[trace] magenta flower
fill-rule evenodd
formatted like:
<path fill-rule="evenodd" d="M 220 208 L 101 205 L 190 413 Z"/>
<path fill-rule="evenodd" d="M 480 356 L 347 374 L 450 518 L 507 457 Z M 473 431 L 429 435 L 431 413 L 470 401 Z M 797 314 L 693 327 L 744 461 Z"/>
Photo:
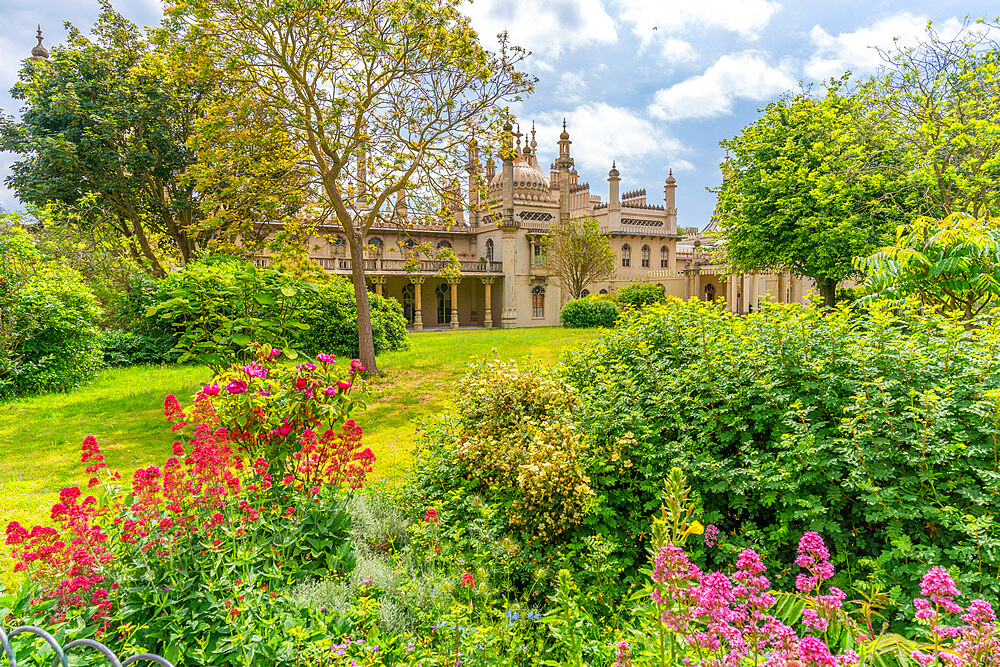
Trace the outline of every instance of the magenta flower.
<path fill-rule="evenodd" d="M 270 352 L 270 357 L 273 358 L 280 356 L 281 352 L 280 350 L 276 348 L 272 348 Z"/>
<path fill-rule="evenodd" d="M 336 385 L 339 389 L 343 391 L 347 391 L 351 387 L 351 383 L 349 382 L 337 381 Z"/>
<path fill-rule="evenodd" d="M 216 396 L 219 394 L 220 390 L 218 383 L 213 383 L 210 385 L 206 384 L 203 388 L 203 393 L 210 396 Z"/>
<path fill-rule="evenodd" d="M 328 386 L 324 389 L 324 393 L 329 396 L 333 396 L 337 394 L 337 389 L 332 386 Z"/>
<path fill-rule="evenodd" d="M 335 363 L 335 356 L 324 353 L 319 353 L 316 358 L 319 362 L 326 364 L 331 364 Z"/>
<path fill-rule="evenodd" d="M 240 394 L 244 393 L 247 389 L 247 383 L 244 381 L 239 379 L 235 379 L 228 384 L 226 388 L 230 394 Z"/>

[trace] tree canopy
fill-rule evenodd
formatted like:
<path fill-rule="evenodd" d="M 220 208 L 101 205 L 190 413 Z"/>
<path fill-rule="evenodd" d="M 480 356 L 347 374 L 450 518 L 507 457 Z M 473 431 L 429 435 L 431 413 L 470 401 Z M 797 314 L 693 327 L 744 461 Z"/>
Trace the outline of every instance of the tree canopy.
<path fill-rule="evenodd" d="M 583 290 L 593 283 L 612 278 L 615 272 L 616 256 L 611 247 L 610 239 L 602 234 L 597 220 L 589 216 L 578 218 L 573 218 L 553 226 L 543 243 L 546 264 L 558 280 L 562 289 L 573 298 L 579 298 Z"/>
<path fill-rule="evenodd" d="M 36 207 L 57 205 L 57 214 L 101 235 L 109 232 L 122 241 L 124 249 L 155 275 L 164 275 L 164 262 L 185 264 L 208 247 L 238 238 L 244 247 L 257 241 L 251 224 L 293 213 L 302 203 L 294 187 L 287 187 L 290 174 L 279 169 L 266 172 L 260 166 L 274 166 L 273 155 L 281 153 L 264 132 L 256 144 L 243 146 L 244 165 L 226 164 L 229 181 L 252 167 L 258 177 L 256 193 L 239 201 L 225 195 L 225 183 L 192 178 L 211 169 L 199 162 L 198 147 L 190 141 L 211 107 L 231 92 L 220 72 L 190 46 L 188 33 L 181 30 L 149 29 L 145 34 L 119 14 L 105 1 L 90 38 L 70 24 L 67 43 L 53 48 L 51 60 L 33 58 L 26 60 L 11 96 L 25 103 L 19 118 L 7 116 L 0 119 L 0 147 L 20 155 L 7 181 L 23 202 Z M 238 215 L 219 215 L 226 210 L 237 210 Z M 283 196 L 272 196 L 276 188 Z"/>
<path fill-rule="evenodd" d="M 725 262 L 740 273 L 787 271 L 815 279 L 827 305 L 833 305 L 836 284 L 855 273 L 853 259 L 873 253 L 909 208 L 899 185 L 883 170 L 866 169 L 868 155 L 881 151 L 882 138 L 861 131 L 863 109 L 854 96 L 841 93 L 841 86 L 833 83 L 821 97 L 805 91 L 773 101 L 737 136 L 722 143 L 732 154 L 724 166 L 725 180 L 719 190 L 720 229 L 725 241 Z"/>
<path fill-rule="evenodd" d="M 289 3 L 278 0 L 189 0 L 174 7 L 171 17 L 201 34 L 201 45 L 248 94 L 229 97 L 230 108 L 264 107 L 297 150 L 287 161 L 307 174 L 321 209 L 316 214 L 342 227 L 352 258 L 361 259 L 368 230 L 375 224 L 399 225 L 402 211 L 439 223 L 455 220 L 457 177 L 465 170 L 478 174 L 478 161 L 472 138 L 487 146 L 497 134 L 502 105 L 530 91 L 534 81 L 516 69 L 525 52 L 507 46 L 503 37 L 496 52 L 485 49 L 455 0 L 333 0 L 329 2 Z M 242 160 L 238 115 L 227 111 L 206 134 L 220 164 Z M 364 262 L 353 261 L 352 274 L 357 299 L 362 361 L 367 369 L 375 370 Z"/>

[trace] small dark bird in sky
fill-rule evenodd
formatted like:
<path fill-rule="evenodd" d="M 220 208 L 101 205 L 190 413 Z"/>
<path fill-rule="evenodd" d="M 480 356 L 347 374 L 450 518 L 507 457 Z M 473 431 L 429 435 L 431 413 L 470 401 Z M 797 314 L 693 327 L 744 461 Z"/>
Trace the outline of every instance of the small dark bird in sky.
<path fill-rule="evenodd" d="M 652 28 L 655 32 L 657 30 L 657 26 L 655 26 Z"/>

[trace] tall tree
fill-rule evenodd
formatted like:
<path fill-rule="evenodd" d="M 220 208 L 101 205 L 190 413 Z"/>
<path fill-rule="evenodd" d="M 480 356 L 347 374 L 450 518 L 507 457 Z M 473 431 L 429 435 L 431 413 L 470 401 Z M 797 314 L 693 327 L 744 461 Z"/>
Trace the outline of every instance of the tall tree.
<path fill-rule="evenodd" d="M 559 281 L 561 288 L 574 298 L 579 298 L 583 290 L 595 282 L 611 279 L 614 275 L 617 257 L 611 246 L 610 239 L 602 234 L 597 220 L 589 216 L 578 218 L 573 218 L 553 226 L 543 243 L 546 264 Z"/>
<path fill-rule="evenodd" d="M 0 147 L 20 155 L 7 180 L 22 201 L 39 208 L 55 203 L 81 226 L 110 230 L 131 254 L 154 275 L 164 275 L 164 262 L 184 264 L 213 243 L 238 235 L 245 244 L 256 238 L 248 224 L 294 213 L 301 202 L 288 171 L 275 170 L 258 179 L 254 197 L 226 197 L 225 183 L 196 183 L 188 172 L 199 165 L 196 146 L 189 145 L 195 130 L 204 120 L 207 108 L 228 94 L 222 72 L 192 47 L 185 31 L 152 29 L 144 34 L 102 0 L 102 11 L 89 38 L 70 24 L 67 44 L 53 48 L 51 60 L 35 57 L 26 61 L 11 96 L 26 103 L 19 118 L 0 117 Z M 244 165 L 227 165 L 229 180 L 251 166 L 258 174 L 289 146 L 275 146 L 282 135 L 263 131 L 257 144 L 244 147 Z M 219 214 L 232 209 L 240 215 Z"/>
<path fill-rule="evenodd" d="M 894 140 L 888 153 L 870 155 L 870 164 L 892 171 L 898 169 L 918 198 L 921 214 L 942 218 L 958 211 L 977 218 L 1000 212 L 1000 44 L 996 39 L 995 25 L 967 21 L 955 35 L 943 36 L 930 23 L 920 43 L 883 52 L 885 63 L 879 74 L 862 88 L 862 97 L 868 108 L 869 131 L 873 134 L 890 135 Z"/>
<path fill-rule="evenodd" d="M 854 97 L 841 94 L 839 85 L 833 84 L 821 98 L 807 92 L 785 96 L 767 106 L 760 117 L 732 139 L 721 142 L 733 155 L 723 166 L 726 178 L 719 190 L 720 224 L 726 262 L 738 273 L 787 271 L 814 279 L 826 305 L 834 305 L 836 284 L 856 273 L 853 259 L 869 255 L 882 245 L 884 237 L 908 211 L 909 204 L 898 197 L 899 186 L 886 177 L 886 172 L 866 169 L 869 154 L 883 152 L 882 138 L 861 131 L 858 124 L 861 108 Z"/>
<path fill-rule="evenodd" d="M 366 369 L 376 370 L 363 253 L 367 233 L 374 224 L 398 224 L 403 207 L 414 215 L 446 219 L 455 197 L 447 195 L 458 173 L 467 168 L 477 172 L 477 159 L 467 160 L 467 148 L 474 134 L 486 145 L 498 134 L 499 106 L 530 91 L 534 81 L 516 69 L 525 55 L 521 49 L 508 48 L 504 37 L 497 52 L 484 49 L 466 17 L 459 11 L 461 0 L 320 0 L 292 3 L 281 0 L 190 0 L 177 5 L 173 15 L 202 31 L 203 43 L 241 84 L 270 109 L 295 146 L 300 147 L 299 165 L 313 176 L 313 187 L 329 218 L 343 229 L 352 259 L 352 279 L 357 300 L 360 355 Z M 228 148 L 233 159 L 238 158 L 238 148 Z M 227 150 L 225 140 L 216 144 Z"/>

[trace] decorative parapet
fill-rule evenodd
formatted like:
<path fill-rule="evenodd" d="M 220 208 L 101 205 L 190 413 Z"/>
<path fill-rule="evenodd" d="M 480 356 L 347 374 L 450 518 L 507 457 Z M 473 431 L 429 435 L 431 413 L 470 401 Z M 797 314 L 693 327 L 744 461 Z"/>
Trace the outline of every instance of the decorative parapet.
<path fill-rule="evenodd" d="M 401 259 L 364 259 L 366 274 L 396 274 L 405 275 L 409 273 L 415 273 L 431 275 L 438 274 L 444 269 L 454 265 L 445 260 L 415 260 L 411 262 Z M 503 270 L 502 262 L 488 261 L 459 261 L 458 266 L 462 274 L 502 274 Z M 322 268 L 331 273 L 350 273 L 352 268 L 352 259 L 345 258 L 313 257 L 312 259 Z M 252 261 L 257 268 L 268 268 L 271 260 L 266 256 L 255 256 Z M 407 271 L 408 266 L 413 270 Z"/>
<path fill-rule="evenodd" d="M 106 646 L 100 642 L 87 638 L 77 639 L 69 642 L 63 648 L 49 632 L 34 626 L 20 626 L 8 633 L 0 625 L 0 658 L 6 657 L 10 667 L 18 667 L 18 662 L 12 644 L 10 640 L 18 635 L 34 635 L 45 641 L 55 654 L 52 664 L 66 667 L 70 665 L 68 655 L 71 651 L 79 655 L 85 649 L 98 652 L 114 667 L 124 667 L 142 662 L 152 663 L 164 667 L 175 667 L 172 663 L 160 656 L 153 654 L 143 653 L 121 660 Z M 36 664 L 36 655 L 28 661 L 32 664 Z M 72 649 L 81 649 L 76 652 Z"/>

